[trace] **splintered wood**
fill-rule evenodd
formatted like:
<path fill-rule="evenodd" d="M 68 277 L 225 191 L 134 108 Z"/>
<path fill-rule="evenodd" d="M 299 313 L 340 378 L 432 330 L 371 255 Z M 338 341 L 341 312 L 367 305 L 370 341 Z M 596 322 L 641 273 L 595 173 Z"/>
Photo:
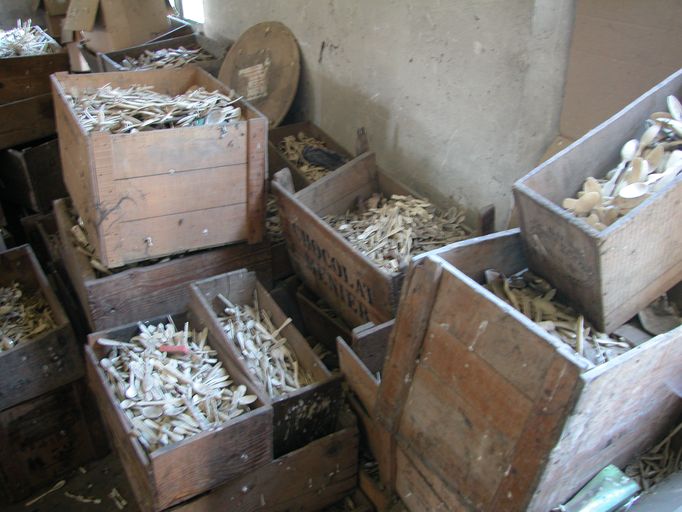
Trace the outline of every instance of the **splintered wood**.
<path fill-rule="evenodd" d="M 273 324 L 267 312 L 259 308 L 257 296 L 254 292 L 254 306 L 234 304 L 221 294 L 217 297 L 226 305 L 219 319 L 224 331 L 229 339 L 241 354 L 250 372 L 266 390 L 270 397 L 275 398 L 297 390 L 314 382 L 311 375 L 301 367 L 295 353 L 281 332 L 292 320 L 288 318 L 279 328 Z"/>
<path fill-rule="evenodd" d="M 636 461 L 630 464 L 625 468 L 624 473 L 635 480 L 639 484 L 643 491 L 647 491 L 659 483 L 672 474 L 682 470 L 682 439 L 679 434 L 682 430 L 682 424 L 678 424 L 660 443 L 655 446 L 648 452 L 643 455 Z"/>
<path fill-rule="evenodd" d="M 280 142 L 279 147 L 286 159 L 297 164 L 298 169 L 305 178 L 311 182 L 317 181 L 344 164 L 346 160 L 343 156 L 328 149 L 323 141 L 307 136 L 302 131 L 296 136 L 287 136 Z"/>
<path fill-rule="evenodd" d="M 124 412 L 131 422 L 140 442 L 149 453 L 164 446 L 178 442 L 200 432 L 211 430 L 249 410 L 249 405 L 257 400 L 257 396 L 247 394 L 246 385 L 236 385 L 216 357 L 216 353 L 207 342 L 207 329 L 197 333 L 186 322 L 183 329 L 178 331 L 170 315 L 166 324 L 150 325 L 139 324 L 139 334 L 129 340 L 121 341 L 100 338 L 97 343 L 111 350 L 99 363 L 106 373 L 110 385 Z"/>
<path fill-rule="evenodd" d="M 639 140 L 633 139 L 625 143 L 621 150 L 621 161 L 618 166 L 607 173 L 604 179 L 588 177 L 576 198 L 566 198 L 561 205 L 599 231 L 603 230 L 637 206 L 653 194 L 661 190 L 674 181 L 682 169 L 682 150 L 676 148 L 682 147 L 682 106 L 676 96 L 668 96 L 667 101 L 669 112 L 654 112 L 646 122 L 646 129 Z"/>
<path fill-rule="evenodd" d="M 55 323 L 49 306 L 40 292 L 27 296 L 17 282 L 8 287 L 0 287 L 0 353 L 10 349 L 18 343 L 32 338 L 55 327 Z"/>
<path fill-rule="evenodd" d="M 125 57 L 120 64 L 123 69 L 128 70 L 145 70 L 165 68 L 174 68 L 181 67 L 194 62 L 199 62 L 213 59 L 212 55 L 201 48 L 193 49 L 188 49 L 181 46 L 178 48 L 165 48 L 154 51 L 146 50 L 137 58 L 128 56 Z"/>
<path fill-rule="evenodd" d="M 470 237 L 470 232 L 463 225 L 464 215 L 455 208 L 442 212 L 428 201 L 410 196 L 394 195 L 389 199 L 375 193 L 355 209 L 344 214 L 327 216 L 323 219 L 335 229 L 354 246 L 371 259 L 381 268 L 389 272 L 397 272 L 409 262 L 410 257 Z"/>
<path fill-rule="evenodd" d="M 31 19 L 23 23 L 18 19 L 16 28 L 6 31 L 0 29 L 0 58 L 41 55 L 55 53 L 60 48 L 56 41 L 38 27 L 31 25 Z"/>
<path fill-rule="evenodd" d="M 241 98 L 232 99 L 216 91 L 209 92 L 202 87 L 193 86 L 183 94 L 172 96 L 155 92 L 151 86 L 134 85 L 126 89 L 106 85 L 100 88 L 79 90 L 73 87 L 65 97 L 75 112 L 77 119 L 86 132 L 134 133 L 142 131 L 205 125 L 221 125 L 241 118 L 241 109 L 233 105 Z"/>
<path fill-rule="evenodd" d="M 545 330 L 559 339 L 596 366 L 611 360 L 634 347 L 634 343 L 622 336 L 608 335 L 597 331 L 579 314 L 569 307 L 558 301 L 556 297 L 557 292 L 548 282 L 529 271 L 525 270 L 509 277 L 504 276 L 495 270 L 486 270 L 486 287 L 497 296 L 512 306 Z"/>

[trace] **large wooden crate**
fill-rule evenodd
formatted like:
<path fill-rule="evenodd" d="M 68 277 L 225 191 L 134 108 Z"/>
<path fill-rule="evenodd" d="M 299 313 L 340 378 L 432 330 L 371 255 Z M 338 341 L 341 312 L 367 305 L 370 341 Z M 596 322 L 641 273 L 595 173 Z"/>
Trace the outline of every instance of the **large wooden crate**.
<path fill-rule="evenodd" d="M 343 213 L 353 208 L 357 201 L 364 200 L 377 191 L 388 197 L 393 194 L 417 194 L 391 178 L 377 167 L 374 153 L 365 153 L 322 179 L 295 193 L 287 183 L 288 170 L 279 171 L 271 185 L 277 197 L 281 224 L 294 270 L 308 287 L 332 306 L 349 325 L 356 326 L 369 322 L 380 324 L 395 317 L 405 269 L 396 272 L 389 272 L 382 269 L 353 246 L 321 218 L 327 215 Z M 472 233 L 478 228 L 472 226 Z"/>
<path fill-rule="evenodd" d="M 523 239 L 531 268 L 564 292 L 600 330 L 611 332 L 636 314 L 659 295 L 682 278 L 682 245 L 673 233 L 682 220 L 682 212 L 678 207 L 682 197 L 682 179 L 679 178 L 603 231 L 599 232 L 561 207 L 562 199 L 575 196 L 588 176 L 601 177 L 620 162 L 621 147 L 627 140 L 640 137 L 645 128 L 644 121 L 654 112 L 667 110 L 666 97 L 672 94 L 682 97 L 682 69 L 554 157 L 544 163 L 514 185 L 514 196 L 519 209 Z"/>
<path fill-rule="evenodd" d="M 313 336 L 315 340 L 321 343 L 330 351 L 335 352 L 336 348 L 336 340 L 338 336 L 344 339 L 350 339 L 351 335 L 351 331 L 348 325 L 333 312 L 330 307 L 322 307 L 314 293 L 303 285 L 297 288 L 296 296 L 304 327 L 309 335 Z"/>
<path fill-rule="evenodd" d="M 455 244 L 418 259 L 411 266 L 390 344 L 374 413 L 378 421 L 395 434 L 398 447 L 422 466 L 421 473 L 448 507 L 458 510 L 546 511 L 565 501 L 607 464 L 623 464 L 649 446 L 677 420 L 682 409 L 674 384 L 682 367 L 682 327 L 656 337 L 597 368 L 482 286 L 484 270 L 493 268 L 510 275 L 527 267 L 518 229 Z"/>
<path fill-rule="evenodd" d="M 72 223 L 67 199 L 55 201 L 54 208 L 60 240 L 63 265 L 81 304 L 92 330 L 102 330 L 131 322 L 140 317 L 152 317 L 168 312 L 179 312 L 186 308 L 190 297 L 188 283 L 214 275 L 246 267 L 257 272 L 260 278 L 267 283 L 270 275 L 270 254 L 267 244 L 238 244 L 194 253 L 149 265 L 130 268 L 104 277 L 98 278 L 87 257 L 74 246 L 70 230 Z"/>
<path fill-rule="evenodd" d="M 209 331 L 208 344 L 217 352 L 217 356 L 235 383 L 246 385 L 249 394 L 259 395 L 251 410 L 223 424 L 217 429 L 200 433 L 150 453 L 145 451 L 134 433 L 132 424 L 121 408 L 99 363 L 105 352 L 96 342 L 103 337 L 110 339 L 127 341 L 139 331 L 138 322 L 114 329 L 90 334 L 85 351 L 88 381 L 94 393 L 100 411 L 139 505 L 143 511 L 159 511 L 192 498 L 272 461 L 273 457 L 272 431 L 273 413 L 271 406 L 263 402 L 260 391 L 254 388 L 239 366 L 234 361 L 226 346 Z M 177 325 L 189 320 L 191 328 L 199 330 L 206 326 L 191 309 L 186 314 L 173 316 Z M 164 316 L 149 320 L 154 324 L 167 320 Z"/>
<path fill-rule="evenodd" d="M 241 270 L 195 282 L 191 284 L 193 309 L 212 331 L 216 339 L 221 341 L 245 374 L 249 376 L 253 385 L 259 389 L 266 402 L 273 405 L 273 418 L 274 452 L 276 457 L 305 446 L 313 440 L 333 432 L 337 422 L 337 416 L 342 400 L 341 377 L 332 375 L 291 322 L 281 332 L 298 359 L 300 367 L 311 375 L 315 382 L 290 393 L 277 397 L 269 397 L 265 388 L 250 372 L 241 353 L 223 331 L 218 316 L 225 306 L 219 298 L 220 293 L 233 303 L 240 305 L 252 305 L 256 294 L 260 308 L 266 311 L 275 325 L 280 326 L 286 321 L 287 317 L 256 277 L 255 273 Z"/>
<path fill-rule="evenodd" d="M 0 354 L 0 411 L 33 398 L 76 380 L 84 375 L 80 347 L 75 338 L 69 321 L 62 307 L 50 286 L 30 246 L 24 245 L 17 248 L 0 253 L 0 286 L 10 286 L 15 282 L 20 284 L 24 293 L 29 294 L 40 292 L 48 304 L 55 324 L 54 328 L 44 332 L 31 339 L 21 341 L 15 347 Z"/>
<path fill-rule="evenodd" d="M 286 167 L 291 171 L 295 189 L 297 191 L 306 187 L 312 183 L 300 170 L 296 162 L 287 159 L 283 153 L 279 148 L 281 142 L 288 136 L 297 136 L 300 132 L 309 137 L 312 137 L 325 143 L 327 148 L 350 160 L 354 157 L 341 146 L 330 136 L 315 124 L 310 121 L 304 121 L 297 123 L 277 127 L 269 130 L 269 149 L 268 156 L 270 177 L 272 177 L 278 171 Z"/>
<path fill-rule="evenodd" d="M 147 42 L 143 44 L 120 50 L 98 54 L 101 64 L 101 71 L 107 72 L 122 71 L 129 71 L 120 64 L 127 57 L 137 58 L 148 50 L 152 52 L 163 49 L 176 49 L 182 46 L 187 49 L 193 49 L 202 48 L 195 34 L 166 39 L 154 42 Z M 222 62 L 215 56 L 213 58 L 196 62 L 195 65 L 214 75 L 216 74 Z"/>
<path fill-rule="evenodd" d="M 47 213 L 51 211 L 53 200 L 63 197 L 67 195 L 63 181 L 61 164 L 57 139 L 53 139 L 42 143 L 26 147 L 7 150 L 0 155 L 0 198 L 5 201 L 20 205 L 36 212 Z"/>
<path fill-rule="evenodd" d="M 82 378 L 75 382 L 54 389 L 47 393 L 0 412 L 0 491 L 4 492 L 10 501 L 19 501 L 44 488 L 53 485 L 56 479 L 65 476 L 80 466 L 105 455 L 108 449 L 99 416 Z"/>
<path fill-rule="evenodd" d="M 264 234 L 267 119 L 245 102 L 239 102 L 244 120 L 221 126 L 196 126 L 148 131 L 132 134 L 86 133 L 78 122 L 65 94 L 73 87 L 81 89 L 105 86 L 128 87 L 134 84 L 151 85 L 157 93 L 178 94 L 195 85 L 229 94 L 227 87 L 199 68 L 191 65 L 184 68 L 80 75 L 55 74 L 52 78 L 57 125 L 65 184 L 100 260 L 110 269 L 138 261 L 246 240 L 250 243 L 261 242 Z"/>
<path fill-rule="evenodd" d="M 306 446 L 282 456 L 215 489 L 203 496 L 173 509 L 174 512 L 203 512 L 226 511 L 253 512 L 266 510 L 270 512 L 316 512 L 321 511 L 352 493 L 357 484 L 358 458 L 358 430 L 355 419 L 349 412 L 343 411 L 338 415 L 338 421 L 333 433 L 313 441 Z"/>
<path fill-rule="evenodd" d="M 0 59 L 0 150 L 51 135 L 55 132 L 54 114 L 50 92 L 49 77 L 52 73 L 69 70 L 68 54 L 63 50 L 53 54 L 21 57 L 12 57 Z"/>

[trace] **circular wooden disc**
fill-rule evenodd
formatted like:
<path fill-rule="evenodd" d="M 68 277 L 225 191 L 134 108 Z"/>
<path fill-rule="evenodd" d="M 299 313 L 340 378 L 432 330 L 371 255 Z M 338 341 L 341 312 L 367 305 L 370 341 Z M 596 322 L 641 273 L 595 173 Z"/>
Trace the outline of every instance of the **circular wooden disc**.
<path fill-rule="evenodd" d="M 221 67 L 218 78 L 222 82 L 242 96 L 269 119 L 270 128 L 278 126 L 290 108 L 298 87 L 300 71 L 300 52 L 295 38 L 291 32 L 284 24 L 277 22 L 264 22 L 249 28 L 229 50 Z"/>

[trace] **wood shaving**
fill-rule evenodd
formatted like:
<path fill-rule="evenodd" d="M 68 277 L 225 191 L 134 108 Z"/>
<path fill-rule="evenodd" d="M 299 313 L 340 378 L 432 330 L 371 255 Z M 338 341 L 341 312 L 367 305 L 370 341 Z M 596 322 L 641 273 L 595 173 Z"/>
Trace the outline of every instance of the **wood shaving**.
<path fill-rule="evenodd" d="M 73 109 L 79 122 L 86 132 L 134 133 L 144 131 L 212 124 L 217 125 L 239 120 L 241 116 L 241 108 L 233 106 L 240 98 L 232 99 L 216 91 L 209 92 L 202 87 L 192 86 L 187 92 L 174 96 L 159 93 L 154 91 L 152 86 L 133 85 L 126 89 L 106 85 L 96 89 L 89 88 L 81 91 L 74 87 L 65 97 Z"/>
<path fill-rule="evenodd" d="M 241 354 L 250 372 L 265 389 L 270 397 L 275 398 L 297 390 L 314 382 L 312 376 L 301 367 L 294 351 L 281 332 L 292 320 L 288 319 L 281 326 L 276 327 L 265 310 L 259 308 L 257 296 L 254 292 L 254 305 L 235 305 L 222 295 L 218 295 L 225 307 L 219 319 L 224 331 L 229 339 Z"/>
<path fill-rule="evenodd" d="M 186 322 L 183 329 L 178 330 L 169 315 L 167 324 L 150 325 L 138 324 L 140 333 L 129 340 L 121 341 L 100 338 L 97 343 L 111 350 L 99 362 L 122 409 L 130 421 L 141 444 L 150 453 L 164 446 L 179 442 L 200 432 L 213 429 L 249 410 L 249 405 L 257 400 L 257 396 L 247 394 L 247 386 L 235 384 L 216 356 L 217 352 L 207 343 L 207 329 L 195 333 Z"/>
<path fill-rule="evenodd" d="M 556 297 L 557 291 L 545 280 L 529 271 L 524 270 L 507 278 L 496 270 L 487 270 L 485 286 L 498 297 L 512 306 L 545 330 L 558 338 L 572 349 L 595 365 L 599 365 L 611 360 L 633 348 L 634 344 L 624 337 L 601 333 L 570 307 L 560 302 Z"/>
<path fill-rule="evenodd" d="M 212 55 L 202 48 L 190 49 L 181 46 L 177 48 L 165 48 L 154 51 L 146 50 L 136 58 L 135 57 L 125 56 L 120 65 L 125 70 L 145 70 L 167 68 L 178 68 L 194 62 L 198 62 L 215 59 Z"/>
<path fill-rule="evenodd" d="M 303 132 L 299 132 L 296 136 L 291 135 L 284 138 L 279 144 L 279 148 L 287 160 L 296 164 L 299 172 L 310 182 L 316 181 L 333 171 L 347 161 L 340 155 L 336 154 L 338 158 L 336 164 L 327 166 L 316 164 L 311 162 L 305 157 L 306 149 L 311 148 L 326 148 L 325 142 L 312 137 L 306 136 Z"/>
<path fill-rule="evenodd" d="M 39 291 L 28 295 L 17 282 L 8 287 L 0 287 L 0 352 L 9 350 L 22 341 L 25 341 L 56 327 L 50 308 L 43 295 Z"/>
<path fill-rule="evenodd" d="M 443 212 L 426 200 L 416 198 L 412 196 L 393 195 L 388 199 L 379 194 L 375 193 L 355 209 L 340 215 L 327 215 L 324 220 L 360 251 L 371 259 L 381 268 L 389 272 L 397 272 L 407 264 L 411 257 L 469 237 L 471 233 L 463 224 L 465 215 L 455 208 Z"/>
<path fill-rule="evenodd" d="M 634 462 L 630 464 L 625 468 L 624 473 L 638 482 L 643 491 L 647 491 L 662 481 L 667 477 L 678 471 L 682 470 L 682 440 L 678 434 L 682 431 L 682 424 L 679 424 L 658 444 Z"/>
<path fill-rule="evenodd" d="M 5 31 L 0 29 L 0 58 L 31 56 L 56 53 L 60 48 L 59 44 L 41 29 L 31 24 L 31 19 L 23 23 L 17 19 L 16 28 Z"/>
<path fill-rule="evenodd" d="M 562 203 L 563 207 L 599 231 L 603 230 L 625 215 L 653 194 L 661 190 L 674 180 L 682 170 L 682 106 L 676 96 L 668 96 L 668 112 L 654 112 L 645 123 L 645 130 L 640 139 L 633 139 L 625 143 L 621 150 L 621 162 L 601 179 L 588 177 L 576 198 L 567 198 Z"/>

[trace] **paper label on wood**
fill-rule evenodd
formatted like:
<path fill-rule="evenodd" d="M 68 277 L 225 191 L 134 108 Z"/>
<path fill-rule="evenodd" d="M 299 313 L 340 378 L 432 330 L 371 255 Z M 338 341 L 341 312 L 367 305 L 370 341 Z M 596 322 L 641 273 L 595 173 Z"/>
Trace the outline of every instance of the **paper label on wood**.
<path fill-rule="evenodd" d="M 254 101 L 268 96 L 267 79 L 271 62 L 268 56 L 264 62 L 239 70 L 240 86 L 240 93 L 244 95 L 247 101 Z"/>

